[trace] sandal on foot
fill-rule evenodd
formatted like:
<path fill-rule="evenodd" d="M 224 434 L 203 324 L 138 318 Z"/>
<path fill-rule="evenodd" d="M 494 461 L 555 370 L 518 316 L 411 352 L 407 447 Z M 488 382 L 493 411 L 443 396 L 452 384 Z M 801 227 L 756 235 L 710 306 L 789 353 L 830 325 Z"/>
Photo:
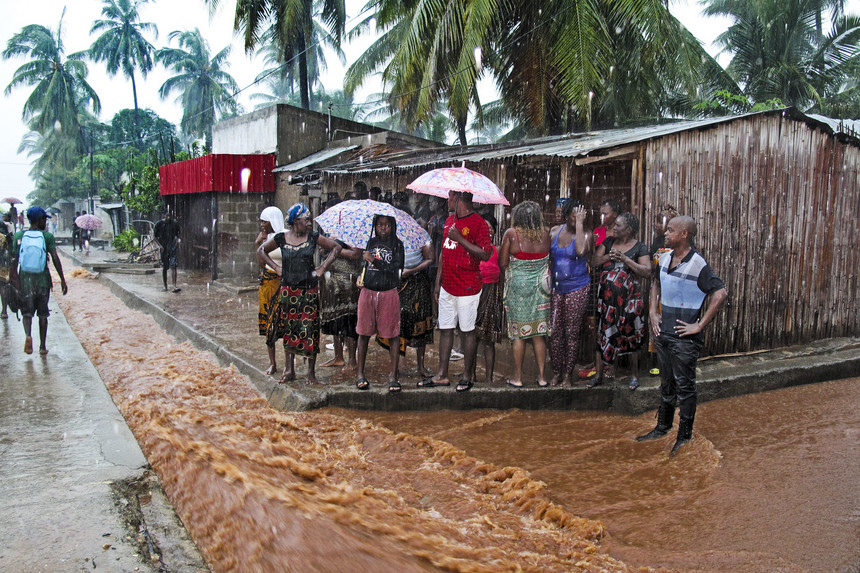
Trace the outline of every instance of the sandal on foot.
<path fill-rule="evenodd" d="M 432 376 L 430 377 L 425 379 L 418 382 L 417 385 L 418 388 L 432 388 L 436 386 L 436 384 Z"/>
<path fill-rule="evenodd" d="M 473 385 L 472 381 L 461 379 L 458 383 L 456 387 L 456 392 L 465 392 L 471 389 Z"/>
<path fill-rule="evenodd" d="M 388 391 L 391 393 L 396 393 L 401 391 L 401 386 L 399 382 L 395 381 L 389 383 L 389 386 Z"/>
<path fill-rule="evenodd" d="M 545 388 L 549 386 L 550 385 L 548 381 L 544 381 L 544 382 L 542 385 L 540 380 L 537 381 L 537 386 L 543 388 Z"/>
<path fill-rule="evenodd" d="M 635 377 L 633 377 L 630 382 L 629 385 L 629 389 L 632 391 L 636 390 L 639 386 L 640 385 L 638 379 Z"/>
<path fill-rule="evenodd" d="M 363 377 L 358 380 L 357 379 L 356 385 L 357 389 L 361 390 L 365 390 L 369 389 L 370 384 L 368 380 Z"/>
<path fill-rule="evenodd" d="M 590 380 L 585 386 L 585 388 L 590 389 L 591 389 L 602 384 L 604 382 L 600 379 L 595 378 L 595 379 Z"/>
<path fill-rule="evenodd" d="M 523 385 L 522 383 L 518 384 L 514 383 L 512 380 L 508 380 L 507 379 L 506 384 L 512 387 L 517 388 L 519 389 L 523 387 Z"/>

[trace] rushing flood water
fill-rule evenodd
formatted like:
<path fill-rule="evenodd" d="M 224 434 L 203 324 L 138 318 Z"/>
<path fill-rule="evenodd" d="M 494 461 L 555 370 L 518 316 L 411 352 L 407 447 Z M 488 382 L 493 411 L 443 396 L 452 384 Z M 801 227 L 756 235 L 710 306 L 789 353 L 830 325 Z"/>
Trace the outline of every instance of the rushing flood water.
<path fill-rule="evenodd" d="M 686 571 L 840 571 L 859 565 L 860 500 L 860 411 L 856 408 L 860 395 L 857 380 L 816 385 L 700 405 L 694 442 L 677 458 L 667 459 L 670 438 L 640 445 L 630 439 L 653 425 L 653 419 L 566 412 L 507 412 L 359 413 L 334 410 L 292 414 L 274 411 L 244 377 L 186 344 L 176 344 L 146 315 L 129 310 L 96 281 L 74 277 L 68 297 L 57 297 L 205 559 L 214 571 L 514 571 L 631 570 L 635 567 L 662 567 Z"/>

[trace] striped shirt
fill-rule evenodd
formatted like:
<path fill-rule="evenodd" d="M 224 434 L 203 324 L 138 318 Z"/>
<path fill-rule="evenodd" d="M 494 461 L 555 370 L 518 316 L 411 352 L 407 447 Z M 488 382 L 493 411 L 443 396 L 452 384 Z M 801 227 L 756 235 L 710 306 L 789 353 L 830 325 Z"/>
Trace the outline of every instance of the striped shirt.
<path fill-rule="evenodd" d="M 663 253 L 659 258 L 656 278 L 659 282 L 661 290 L 662 318 L 661 334 L 676 336 L 674 329 L 678 324 L 678 320 L 688 323 L 694 323 L 699 319 L 704 300 L 708 295 L 725 288 L 721 279 L 714 274 L 706 260 L 693 248 L 674 269 L 670 269 L 673 251 Z M 696 340 L 702 340 L 702 332 L 690 337 Z"/>

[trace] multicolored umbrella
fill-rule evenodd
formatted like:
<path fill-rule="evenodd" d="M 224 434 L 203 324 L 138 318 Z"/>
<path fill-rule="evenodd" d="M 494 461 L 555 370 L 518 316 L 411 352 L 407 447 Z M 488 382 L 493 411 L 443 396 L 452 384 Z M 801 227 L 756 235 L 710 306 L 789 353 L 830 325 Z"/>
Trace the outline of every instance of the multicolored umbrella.
<path fill-rule="evenodd" d="M 343 201 L 329 208 L 313 220 L 332 238 L 340 240 L 352 247 L 364 249 L 370 239 L 374 215 L 380 214 L 394 217 L 397 225 L 397 237 L 403 242 L 405 250 L 417 250 L 431 242 L 428 232 L 419 225 L 414 219 L 405 212 L 396 208 L 389 204 L 368 200 L 351 200 Z"/>
<path fill-rule="evenodd" d="M 510 205 L 508 201 L 498 187 L 490 179 L 483 175 L 464 167 L 449 167 L 437 169 L 424 173 L 406 187 L 419 193 L 448 198 L 448 191 L 470 192 L 473 196 L 473 201 L 477 203 Z"/>
<path fill-rule="evenodd" d="M 103 222 L 100 218 L 94 215 L 90 214 L 84 214 L 86 215 L 81 215 L 74 219 L 75 225 L 82 229 L 87 230 L 93 230 L 98 228 L 102 226 Z"/>
<path fill-rule="evenodd" d="M 14 197 L 9 197 L 2 199 L 1 203 L 7 203 L 11 205 L 17 204 L 21 204 L 24 202 L 19 199 Z"/>

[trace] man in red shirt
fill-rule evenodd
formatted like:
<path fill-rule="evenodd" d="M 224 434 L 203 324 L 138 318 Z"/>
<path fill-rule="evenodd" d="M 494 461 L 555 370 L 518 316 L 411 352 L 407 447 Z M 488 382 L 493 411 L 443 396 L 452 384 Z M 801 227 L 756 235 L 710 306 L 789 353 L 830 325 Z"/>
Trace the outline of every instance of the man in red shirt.
<path fill-rule="evenodd" d="M 440 272 L 437 273 L 435 293 L 439 308 L 438 316 L 440 365 L 436 375 L 418 383 L 418 387 L 449 386 L 448 369 L 454 337 L 454 329 L 459 326 L 462 336 L 462 348 L 464 356 L 464 372 L 456 387 L 457 392 L 468 391 L 472 386 L 471 374 L 474 370 L 477 345 L 475 333 L 475 325 L 478 304 L 483 283 L 480 271 L 480 263 L 489 259 L 492 253 L 489 226 L 481 216 L 474 212 L 471 193 L 449 191 L 448 205 L 449 211 L 453 211 L 444 224 L 441 253 Z"/>

